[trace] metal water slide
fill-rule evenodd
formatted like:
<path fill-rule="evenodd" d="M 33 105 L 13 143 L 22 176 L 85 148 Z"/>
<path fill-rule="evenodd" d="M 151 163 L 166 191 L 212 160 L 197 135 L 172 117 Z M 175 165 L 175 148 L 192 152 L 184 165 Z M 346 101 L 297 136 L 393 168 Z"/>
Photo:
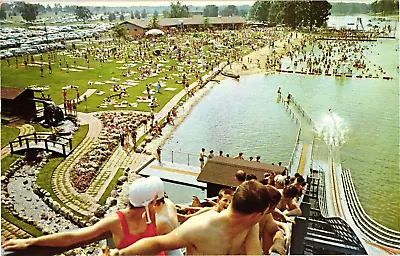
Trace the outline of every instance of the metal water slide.
<path fill-rule="evenodd" d="M 349 170 L 342 170 L 340 150 L 330 151 L 327 164 L 323 166 L 324 172 L 324 194 L 325 202 L 321 205 L 325 205 L 325 213 L 326 217 L 332 217 L 336 216 L 346 221 L 356 232 L 363 239 L 363 243 L 368 252 L 374 254 L 379 254 L 383 253 L 392 254 L 398 254 L 400 247 L 400 232 L 386 228 L 375 221 L 367 215 L 359 201 Z M 315 123 L 299 103 L 292 96 L 289 104 L 282 99 L 282 101 L 287 108 L 293 119 L 300 123 L 300 131 L 297 138 L 296 147 L 292 155 L 291 165 L 297 167 L 294 169 L 298 170 L 300 165 L 302 154 L 302 150 L 315 129 Z M 315 148 L 313 135 L 311 146 L 311 155 L 306 157 L 313 161 L 313 152 Z M 293 168 L 291 174 L 294 174 Z"/>

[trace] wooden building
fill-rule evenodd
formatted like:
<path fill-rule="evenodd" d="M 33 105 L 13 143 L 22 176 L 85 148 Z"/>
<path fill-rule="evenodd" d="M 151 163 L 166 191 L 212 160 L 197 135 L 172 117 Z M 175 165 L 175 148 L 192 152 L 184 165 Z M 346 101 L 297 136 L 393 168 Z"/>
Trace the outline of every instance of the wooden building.
<path fill-rule="evenodd" d="M 204 25 L 204 21 L 206 17 L 200 16 L 195 16 L 188 18 L 159 18 L 159 24 L 162 30 L 177 29 L 202 29 Z M 208 17 L 208 23 L 210 27 L 217 29 L 240 29 L 244 27 L 245 23 L 245 19 L 240 16 L 234 16 L 230 17 Z M 149 25 L 151 18 L 145 19 L 134 19 L 120 23 L 123 26 L 127 29 L 129 36 L 134 37 L 139 37 L 144 35 L 146 31 L 150 29 Z"/>
<path fill-rule="evenodd" d="M 1 88 L 1 116 L 17 117 L 21 117 L 26 119 L 30 119 L 36 117 L 36 108 L 35 104 L 33 100 L 34 96 L 34 91 L 29 89 L 28 89 L 2 87 Z"/>
<path fill-rule="evenodd" d="M 258 180 L 264 180 L 264 173 L 273 173 L 282 174 L 287 167 L 249 161 L 217 156 L 207 162 L 201 171 L 198 177 L 197 176 L 197 181 L 207 183 L 207 197 L 212 197 L 217 196 L 220 189 L 230 187 L 235 187 L 238 185 L 235 179 L 235 175 L 238 170 L 242 170 L 248 174 L 255 174 Z"/>
<path fill-rule="evenodd" d="M 120 24 L 125 27 L 127 30 L 127 35 L 131 37 L 139 37 L 143 36 L 146 31 L 148 30 L 147 28 L 148 26 L 144 23 L 139 20 L 141 22 L 136 22 L 134 23 L 129 21 L 125 21 Z"/>

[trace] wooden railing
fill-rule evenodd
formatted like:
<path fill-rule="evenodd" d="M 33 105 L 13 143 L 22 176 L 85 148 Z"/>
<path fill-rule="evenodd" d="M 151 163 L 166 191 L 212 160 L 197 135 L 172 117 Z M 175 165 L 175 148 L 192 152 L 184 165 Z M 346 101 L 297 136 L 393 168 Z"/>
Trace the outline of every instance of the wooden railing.
<path fill-rule="evenodd" d="M 16 147 L 26 147 L 23 149 L 30 149 L 30 143 L 32 142 L 36 144 L 36 145 L 40 142 L 44 142 L 43 149 L 47 151 L 53 151 L 59 153 L 62 153 L 65 158 L 71 150 L 72 152 L 72 139 L 64 137 L 59 135 L 48 133 L 44 133 L 34 132 L 36 133 L 18 136 L 16 140 L 9 143 L 11 154 L 15 152 Z M 54 150 L 54 148 L 57 148 L 56 145 L 60 145 L 61 152 Z M 55 141 L 60 138 L 67 142 L 61 142 Z M 69 152 L 67 152 L 67 145 L 69 148 Z M 52 143 L 53 149 L 50 146 Z"/>

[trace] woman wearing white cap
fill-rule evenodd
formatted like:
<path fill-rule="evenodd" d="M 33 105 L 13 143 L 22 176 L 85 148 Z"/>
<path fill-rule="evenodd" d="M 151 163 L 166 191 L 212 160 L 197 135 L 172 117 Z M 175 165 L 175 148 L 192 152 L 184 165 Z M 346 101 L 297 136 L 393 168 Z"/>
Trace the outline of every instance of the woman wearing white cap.
<path fill-rule="evenodd" d="M 164 235 L 169 233 L 173 230 L 179 226 L 177 213 L 175 204 L 169 199 L 165 197 L 164 192 L 164 183 L 160 178 L 155 176 L 150 176 L 152 177 L 147 178 L 156 184 L 157 184 L 157 200 L 154 207 L 156 213 L 156 217 L 157 235 Z M 168 255 L 183 256 L 183 252 L 179 249 L 174 250 L 166 251 L 164 252 Z"/>
<path fill-rule="evenodd" d="M 87 241 L 95 238 L 107 232 L 111 232 L 114 243 L 118 249 L 122 249 L 134 243 L 142 238 L 156 236 L 155 217 L 154 206 L 157 196 L 157 183 L 148 178 L 140 178 L 131 184 L 129 190 L 129 207 L 108 216 L 98 222 L 92 226 L 68 232 L 26 239 L 12 239 L 4 243 L 3 247 L 5 251 L 12 250 L 20 250 L 32 246 L 68 247 L 83 241 Z"/>

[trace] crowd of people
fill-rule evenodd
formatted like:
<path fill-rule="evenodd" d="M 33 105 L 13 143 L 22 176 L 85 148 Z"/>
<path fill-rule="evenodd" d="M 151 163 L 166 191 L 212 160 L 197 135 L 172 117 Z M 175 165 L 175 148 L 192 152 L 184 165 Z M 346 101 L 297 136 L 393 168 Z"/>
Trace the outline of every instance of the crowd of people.
<path fill-rule="evenodd" d="M 292 178 L 272 174 L 265 178 L 265 182 L 260 182 L 239 170 L 236 175 L 238 183 L 236 188 L 227 188 L 221 189 L 215 201 L 208 199 L 212 206 L 204 208 L 200 207 L 176 206 L 167 196 L 162 180 L 157 177 L 140 178 L 131 183 L 129 187 L 127 207 L 110 214 L 92 226 L 68 232 L 26 239 L 14 239 L 4 242 L 2 247 L 6 250 L 20 250 L 32 246 L 68 247 L 81 241 L 88 240 L 107 232 L 111 233 L 116 249 L 103 248 L 103 255 L 184 255 L 185 250 L 187 255 L 194 254 L 224 254 L 269 254 L 273 252 L 285 254 L 291 239 L 291 226 L 286 222 L 294 222 L 290 217 L 302 214 L 296 203 L 296 198 L 305 191 L 304 180 L 299 174 Z M 178 214 L 178 209 L 190 209 L 193 213 L 185 215 Z M 284 185 L 281 184 L 281 179 L 285 180 Z"/>
<path fill-rule="evenodd" d="M 387 75 L 381 66 L 371 63 L 366 59 L 371 47 L 374 47 L 377 43 L 370 42 L 367 44 L 362 41 L 352 40 L 327 40 L 323 41 L 314 36 L 305 36 L 300 40 L 300 44 L 296 45 L 287 51 L 286 55 L 281 55 L 278 61 L 278 65 L 274 65 L 275 68 L 281 70 L 287 70 L 299 72 L 307 74 L 326 75 L 346 75 L 350 76 L 355 75 L 359 78 L 366 77 L 370 78 L 373 77 L 375 78 Z"/>
<path fill-rule="evenodd" d="M 205 148 L 202 148 L 199 154 L 200 169 L 204 169 L 203 168 L 205 164 L 206 160 L 210 160 L 214 158 L 215 157 L 214 150 L 210 150 L 208 154 L 207 153 Z M 240 152 L 235 156 L 232 158 L 235 159 L 244 160 L 258 162 L 260 163 L 261 161 L 261 156 L 257 155 L 256 157 L 250 156 L 246 160 L 245 158 L 243 154 L 243 152 Z M 224 152 L 221 150 L 220 149 L 217 156 L 223 157 L 227 157 L 227 158 L 231 157 L 229 153 L 226 153 L 224 156 Z M 282 166 L 282 162 L 278 162 L 278 166 Z M 275 165 L 274 161 L 270 164 Z M 284 170 L 287 171 L 287 169 Z"/>

